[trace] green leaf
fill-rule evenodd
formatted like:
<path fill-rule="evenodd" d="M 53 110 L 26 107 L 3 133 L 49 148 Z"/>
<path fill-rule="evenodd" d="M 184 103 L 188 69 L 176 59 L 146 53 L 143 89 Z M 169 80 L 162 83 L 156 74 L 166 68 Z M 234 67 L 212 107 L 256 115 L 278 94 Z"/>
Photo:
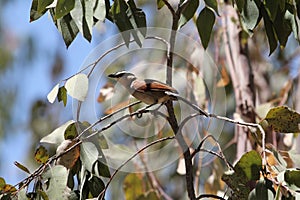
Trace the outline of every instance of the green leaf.
<path fill-rule="evenodd" d="M 216 12 L 218 16 L 220 16 L 218 10 L 218 5 L 217 0 L 204 0 L 207 7 L 211 8 L 212 9 Z"/>
<path fill-rule="evenodd" d="M 287 9 L 285 13 L 284 18 L 289 27 L 291 28 L 294 34 L 295 39 L 299 41 L 298 32 L 298 24 L 296 18 L 296 14 L 294 14 L 294 10 L 292 6 L 287 6 Z"/>
<path fill-rule="evenodd" d="M 47 161 L 49 157 L 49 153 L 48 155 L 46 148 L 44 146 L 40 145 L 35 152 L 35 159 L 39 164 L 43 163 L 41 164 L 45 164 Z"/>
<path fill-rule="evenodd" d="M 244 5 L 244 6 L 242 10 L 241 15 L 243 27 L 247 32 L 252 32 L 252 31 L 256 26 L 260 20 L 260 16 L 259 7 L 254 0 L 246 0 L 242 3 L 239 3 Z"/>
<path fill-rule="evenodd" d="M 285 0 L 279 0 L 279 7 L 281 11 L 281 12 L 285 10 Z M 297 1 L 299 0 L 295 0 Z"/>
<path fill-rule="evenodd" d="M 5 179 L 1 177 L 0 178 L 0 190 L 4 190 L 3 189 L 6 184 Z"/>
<path fill-rule="evenodd" d="M 253 150 L 244 154 L 238 162 L 234 167 L 235 171 L 244 175 L 247 179 L 248 180 L 258 180 L 260 176 L 260 171 L 262 163 L 261 157 L 258 152 L 257 152 Z"/>
<path fill-rule="evenodd" d="M 164 4 L 163 0 L 156 0 L 158 10 L 160 10 L 163 6 L 164 8 L 165 2 Z"/>
<path fill-rule="evenodd" d="M 70 139 L 71 140 L 73 139 L 78 135 L 76 127 L 76 122 L 73 123 L 70 124 L 70 126 L 69 124 L 64 133 L 64 139 L 66 140 Z"/>
<path fill-rule="evenodd" d="M 92 176 L 92 177 L 88 179 L 88 181 L 87 185 L 92 196 L 93 197 L 97 197 L 100 193 L 105 187 L 105 185 L 103 181 L 99 178 L 95 176 Z"/>
<path fill-rule="evenodd" d="M 38 189 L 37 191 L 37 195 L 38 193 L 43 199 L 44 200 L 49 200 L 49 198 L 46 193 L 45 191 Z"/>
<path fill-rule="evenodd" d="M 87 75 L 85 74 L 78 74 L 70 78 L 66 81 L 65 86 L 66 89 L 68 94 L 72 97 L 80 101 L 84 101 L 87 95 L 88 91 L 89 84 Z"/>
<path fill-rule="evenodd" d="M 68 176 L 67 169 L 63 166 L 59 165 L 55 165 L 57 166 L 52 167 L 42 175 L 43 180 L 47 180 L 49 181 L 48 183 L 49 185 L 46 189 L 44 185 L 44 190 L 46 193 L 49 199 L 67 199 L 66 188 Z"/>
<path fill-rule="evenodd" d="M 190 0 L 188 4 L 184 9 L 181 14 L 178 27 L 180 28 L 184 26 L 194 15 L 197 10 L 197 9 L 199 5 L 199 0 Z"/>
<path fill-rule="evenodd" d="M 144 181 L 142 179 L 141 174 L 132 173 L 127 175 L 124 180 L 123 187 L 125 194 L 125 199 L 138 199 L 136 198 L 144 194 L 143 185 Z"/>
<path fill-rule="evenodd" d="M 79 30 L 75 22 L 72 18 L 70 14 L 68 14 L 63 17 L 59 19 L 55 20 L 55 15 L 53 10 L 50 12 L 55 24 L 62 35 L 62 36 L 67 47 L 71 44 L 77 35 L 79 31 Z"/>
<path fill-rule="evenodd" d="M 84 0 L 86 1 L 82 1 L 83 11 L 83 34 L 84 38 L 88 40 L 90 42 L 92 38 L 92 33 L 93 21 L 93 17 L 94 13 L 93 12 L 93 8 L 95 3 L 94 0 Z"/>
<path fill-rule="evenodd" d="M 30 173 L 29 169 L 20 163 L 16 161 L 14 163 L 18 168 L 27 173 L 30 174 Z"/>
<path fill-rule="evenodd" d="M 286 172 L 284 174 L 284 180 L 290 185 L 294 185 L 299 188 L 300 188 L 300 170 L 286 170 Z"/>
<path fill-rule="evenodd" d="M 47 8 L 46 7 L 50 5 L 54 0 L 38 0 L 37 8 L 37 12 L 40 14 L 42 14 L 46 12 L 47 10 Z"/>
<path fill-rule="evenodd" d="M 272 182 L 270 180 L 266 179 L 262 179 L 258 181 L 255 187 L 256 188 L 252 190 L 249 195 L 248 200 L 255 200 L 259 199 L 264 200 L 274 200 L 275 192 L 274 188 L 272 188 Z"/>
<path fill-rule="evenodd" d="M 105 162 L 104 158 L 103 160 L 104 156 L 104 154 L 101 159 L 100 157 L 99 161 L 98 159 L 94 165 L 93 172 L 93 173 L 97 175 L 97 176 L 101 176 L 109 178 L 111 177 L 110 172 L 108 166 L 104 164 Z"/>
<path fill-rule="evenodd" d="M 273 20 L 273 23 L 277 15 L 277 13 L 279 6 L 279 0 L 264 0 L 264 5 L 267 12 L 272 22 Z"/>
<path fill-rule="evenodd" d="M 269 55 L 271 55 L 277 47 L 277 40 L 275 32 L 272 21 L 270 19 L 265 9 L 263 7 L 261 10 L 262 17 L 263 16 L 265 28 L 268 40 L 270 52 Z"/>
<path fill-rule="evenodd" d="M 260 175 L 260 171 L 262 164 L 261 156 L 256 151 L 252 150 L 252 151 L 245 153 L 237 163 L 234 167 L 234 172 L 230 171 L 223 174 L 222 179 L 234 192 L 235 196 L 242 199 L 247 199 L 250 192 L 249 184 L 252 180 L 253 181 L 259 180 Z"/>
<path fill-rule="evenodd" d="M 215 22 L 215 15 L 212 10 L 206 7 L 200 12 L 196 22 L 197 27 L 201 40 L 203 47 L 206 49 L 208 45 L 211 35 L 213 26 Z"/>
<path fill-rule="evenodd" d="M 62 101 L 65 107 L 67 103 L 67 91 L 65 87 L 63 86 L 59 88 L 57 96 L 59 102 Z"/>
<path fill-rule="evenodd" d="M 131 33 L 137 44 L 141 47 L 142 45 L 142 40 L 143 42 L 145 35 L 146 37 L 146 17 L 144 12 L 139 8 L 137 8 L 133 0 L 128 0 L 129 9 L 127 10 L 127 14 L 129 17 L 130 22 L 133 28 L 134 29 L 130 30 Z"/>
<path fill-rule="evenodd" d="M 70 14 L 74 22 L 78 28 L 81 34 L 82 33 L 83 35 L 83 18 L 84 20 L 83 15 L 83 7 L 81 1 L 82 0 L 75 0 L 75 2 L 74 9 L 70 11 Z"/>
<path fill-rule="evenodd" d="M 38 1 L 40 0 L 33 0 L 31 5 L 30 14 L 30 22 L 32 22 L 40 18 L 46 11 L 45 11 L 41 13 L 38 12 Z"/>
<path fill-rule="evenodd" d="M 106 13 L 106 9 L 105 0 L 97 0 L 95 1 L 94 10 L 94 17 L 99 20 L 102 21 L 106 20 L 105 19 Z"/>
<path fill-rule="evenodd" d="M 300 114 L 296 112 L 285 106 L 279 106 L 281 107 L 276 107 L 271 109 L 268 113 L 265 119 L 268 123 L 276 132 L 289 133 L 295 133 L 300 132 L 299 123 L 300 125 Z"/>
<path fill-rule="evenodd" d="M 245 1 L 247 0 L 235 0 L 237 7 L 239 12 L 242 13 L 245 5 Z"/>
<path fill-rule="evenodd" d="M 57 3 L 56 7 L 55 8 L 55 19 L 59 19 L 65 16 L 70 13 L 70 11 L 74 8 L 75 2 L 75 0 L 58 0 Z"/>
<path fill-rule="evenodd" d="M 81 145 L 80 152 L 80 156 L 82 163 L 88 171 L 92 172 L 93 166 L 93 165 L 98 159 L 98 158 L 99 153 L 96 147 L 93 143 L 89 142 L 83 142 Z"/>
<path fill-rule="evenodd" d="M 57 128 L 52 132 L 48 135 L 44 137 L 39 141 L 42 143 L 55 144 L 57 145 L 61 144 L 64 140 L 64 135 L 65 131 L 69 125 L 75 122 L 74 120 L 71 120 L 69 121 Z"/>
<path fill-rule="evenodd" d="M 133 29 L 133 26 L 132 26 L 128 16 L 127 16 L 126 12 L 128 8 L 128 7 L 125 1 L 123 0 L 115 0 L 110 10 L 110 12 L 114 21 L 122 35 L 122 36 L 127 47 L 129 46 L 130 40 L 130 32 L 129 30 Z"/>

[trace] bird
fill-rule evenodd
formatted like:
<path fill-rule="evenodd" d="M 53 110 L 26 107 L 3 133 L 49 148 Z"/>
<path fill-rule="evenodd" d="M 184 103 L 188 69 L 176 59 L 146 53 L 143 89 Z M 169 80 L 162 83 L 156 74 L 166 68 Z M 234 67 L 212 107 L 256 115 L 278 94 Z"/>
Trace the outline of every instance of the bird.
<path fill-rule="evenodd" d="M 119 82 L 122 86 L 126 88 L 127 90 L 132 96 L 148 105 L 165 103 L 169 100 L 173 101 L 177 101 L 177 97 L 178 91 L 174 88 L 164 83 L 157 80 L 149 79 L 139 80 L 133 73 L 126 71 L 122 71 L 111 74 L 108 75 L 109 78 L 112 78 Z"/>

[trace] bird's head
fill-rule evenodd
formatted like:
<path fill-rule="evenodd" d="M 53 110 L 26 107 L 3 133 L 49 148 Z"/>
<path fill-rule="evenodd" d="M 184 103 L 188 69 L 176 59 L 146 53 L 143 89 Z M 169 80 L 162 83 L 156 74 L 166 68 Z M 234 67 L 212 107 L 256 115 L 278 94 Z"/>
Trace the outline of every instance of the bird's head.
<path fill-rule="evenodd" d="M 132 82 L 133 81 L 137 79 L 135 75 L 133 73 L 126 71 L 119 71 L 121 72 L 112 73 L 114 74 L 109 74 L 108 77 L 115 79 L 120 83 L 125 86 L 129 86 Z"/>

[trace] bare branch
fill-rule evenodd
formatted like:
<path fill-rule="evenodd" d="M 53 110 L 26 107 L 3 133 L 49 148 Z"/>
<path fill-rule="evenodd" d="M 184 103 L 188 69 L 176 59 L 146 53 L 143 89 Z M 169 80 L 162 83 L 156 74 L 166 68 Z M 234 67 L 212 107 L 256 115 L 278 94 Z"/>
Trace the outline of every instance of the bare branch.
<path fill-rule="evenodd" d="M 175 15 L 175 11 L 173 7 L 171 5 L 167 0 L 163 0 L 163 1 L 170 11 L 173 16 Z"/>

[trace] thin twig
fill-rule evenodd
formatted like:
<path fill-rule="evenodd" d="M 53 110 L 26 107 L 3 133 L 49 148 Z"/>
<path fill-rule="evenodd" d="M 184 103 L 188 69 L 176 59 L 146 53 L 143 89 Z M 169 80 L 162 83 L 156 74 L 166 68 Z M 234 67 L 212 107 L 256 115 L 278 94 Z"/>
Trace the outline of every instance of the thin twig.
<path fill-rule="evenodd" d="M 226 200 L 222 197 L 220 197 L 216 195 L 210 194 L 202 194 L 195 199 L 198 200 L 204 198 L 212 198 L 222 200 Z"/>
<path fill-rule="evenodd" d="M 251 127 L 257 128 L 261 133 L 262 135 L 262 152 L 263 156 L 262 163 L 263 169 L 266 169 L 266 156 L 265 139 L 265 132 L 260 124 L 252 123 L 245 122 L 241 121 L 234 120 L 226 117 L 220 116 L 213 114 L 210 113 L 209 116 L 210 117 L 229 122 L 240 126 Z"/>
<path fill-rule="evenodd" d="M 163 0 L 163 1 L 170 11 L 173 16 L 175 15 L 175 11 L 173 7 L 171 5 L 167 0 Z"/>
<path fill-rule="evenodd" d="M 176 137 L 174 136 L 170 136 L 168 137 L 162 138 L 152 142 L 148 144 L 142 148 L 138 151 L 133 154 L 133 155 L 117 168 L 113 174 L 112 173 L 111 177 L 107 183 L 105 187 L 100 194 L 99 193 L 98 199 L 104 199 L 104 196 L 107 189 L 114 177 L 125 165 L 135 157 L 141 153 L 141 152 L 154 145 L 158 143 L 160 143 L 164 141 L 173 139 Z"/>
<path fill-rule="evenodd" d="M 198 106 L 192 103 L 188 100 L 183 97 L 180 96 L 180 95 L 170 92 L 164 92 L 168 95 L 183 101 L 184 102 L 190 106 L 195 110 L 199 112 L 200 114 L 205 116 L 208 117 L 209 115 L 208 113 L 203 110 Z"/>
<path fill-rule="evenodd" d="M 120 112 L 124 110 L 133 106 L 141 103 L 141 101 L 137 101 L 135 102 L 134 102 L 124 107 L 119 109 L 112 113 L 101 118 L 94 123 L 92 124 L 81 132 L 76 138 L 78 139 L 85 133 L 90 129 L 92 128 L 99 123 L 107 119 Z"/>
<path fill-rule="evenodd" d="M 148 169 L 147 163 L 142 155 L 140 153 L 140 159 L 145 168 L 146 172 L 145 172 L 148 179 L 149 179 L 149 183 L 154 191 L 156 191 L 157 195 L 161 196 L 166 200 L 172 200 L 172 199 L 163 189 L 159 183 L 156 177 L 153 172 Z M 137 148 L 136 144 L 135 142 L 135 145 Z"/>

